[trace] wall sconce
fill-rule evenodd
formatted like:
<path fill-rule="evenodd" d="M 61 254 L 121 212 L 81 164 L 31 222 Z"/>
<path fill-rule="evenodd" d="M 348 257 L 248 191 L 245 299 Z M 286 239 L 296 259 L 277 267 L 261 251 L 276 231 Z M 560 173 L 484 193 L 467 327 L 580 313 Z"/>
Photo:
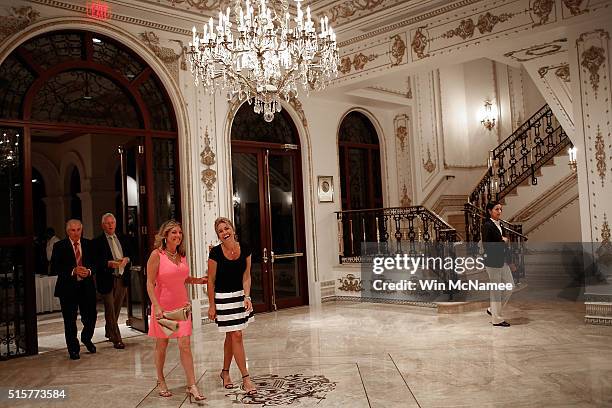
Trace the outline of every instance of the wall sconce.
<path fill-rule="evenodd" d="M 574 145 L 568 149 L 568 153 L 569 157 L 568 160 L 568 164 L 571 170 L 575 172 L 577 169 L 577 149 Z"/>
<path fill-rule="evenodd" d="M 484 106 L 481 110 L 481 114 L 480 115 L 481 119 L 481 123 L 487 130 L 491 131 L 495 127 L 497 114 L 497 110 L 489 100 L 485 100 Z"/>

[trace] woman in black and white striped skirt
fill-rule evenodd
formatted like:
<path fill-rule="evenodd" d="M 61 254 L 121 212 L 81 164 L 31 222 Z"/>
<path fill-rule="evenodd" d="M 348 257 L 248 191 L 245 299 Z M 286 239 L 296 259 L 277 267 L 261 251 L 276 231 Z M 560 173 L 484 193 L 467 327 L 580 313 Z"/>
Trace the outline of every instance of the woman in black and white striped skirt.
<path fill-rule="evenodd" d="M 246 244 L 240 244 L 235 238 L 235 230 L 232 222 L 224 217 L 220 217 L 215 220 L 214 228 L 221 243 L 210 250 L 208 265 L 208 289 L 209 306 L 208 317 L 217 323 L 219 331 L 226 333 L 224 345 L 224 359 L 223 368 L 220 375 L 225 389 L 234 388 L 228 371 L 233 357 L 242 375 L 243 387 L 248 395 L 252 395 L 257 392 L 247 370 L 242 331 L 253 318 L 253 310 L 250 294 L 251 278 L 250 274 L 251 262 L 251 251 Z"/>

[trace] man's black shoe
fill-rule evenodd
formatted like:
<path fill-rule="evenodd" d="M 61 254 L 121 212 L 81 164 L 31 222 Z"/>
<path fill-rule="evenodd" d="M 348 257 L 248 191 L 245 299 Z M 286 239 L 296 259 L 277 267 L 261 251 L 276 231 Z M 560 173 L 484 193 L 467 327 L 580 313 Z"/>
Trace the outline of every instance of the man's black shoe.
<path fill-rule="evenodd" d="M 96 353 L 96 348 L 94 344 L 90 341 L 88 342 L 83 342 L 83 343 L 90 354 L 91 353 Z"/>
<path fill-rule="evenodd" d="M 80 358 L 80 354 L 77 352 L 69 352 L 69 358 L 72 360 L 79 360 Z"/>
<path fill-rule="evenodd" d="M 493 324 L 493 326 L 502 327 L 510 327 L 510 324 L 505 321 L 502 321 L 502 322 L 495 324 Z"/>

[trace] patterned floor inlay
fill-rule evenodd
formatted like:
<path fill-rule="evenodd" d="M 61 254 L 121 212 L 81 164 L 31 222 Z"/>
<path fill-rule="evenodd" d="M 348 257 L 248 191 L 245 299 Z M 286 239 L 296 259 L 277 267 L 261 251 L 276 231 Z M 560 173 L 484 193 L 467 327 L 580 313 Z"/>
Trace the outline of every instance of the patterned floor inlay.
<path fill-rule="evenodd" d="M 247 395 L 242 387 L 234 389 L 231 393 L 225 395 L 232 398 L 234 402 L 251 405 L 256 404 L 263 407 L 270 406 L 286 406 L 294 404 L 299 404 L 302 399 L 314 399 L 321 400 L 325 399 L 327 394 L 336 388 L 336 382 L 332 382 L 323 375 L 313 375 L 293 374 L 282 376 L 271 374 L 252 377 L 252 381 L 257 387 L 257 393 L 254 395 Z"/>

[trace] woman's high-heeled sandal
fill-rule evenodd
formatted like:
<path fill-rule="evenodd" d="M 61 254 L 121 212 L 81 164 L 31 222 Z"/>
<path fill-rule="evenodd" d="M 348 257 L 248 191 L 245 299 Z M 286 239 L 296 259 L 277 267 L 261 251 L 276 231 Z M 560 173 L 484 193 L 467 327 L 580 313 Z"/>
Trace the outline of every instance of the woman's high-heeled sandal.
<path fill-rule="evenodd" d="M 246 378 L 251 376 L 249 374 L 245 374 L 247 375 L 242 376 L 243 383 L 243 387 L 246 393 L 246 395 L 251 396 L 256 395 L 257 393 L 257 389 L 255 388 L 248 390 L 247 389 L 244 383 L 245 379 Z"/>
<path fill-rule="evenodd" d="M 171 397 L 173 394 L 169 391 L 164 379 L 162 380 L 157 380 L 157 386 L 159 389 L 158 395 L 162 397 Z M 163 387 L 162 385 L 163 383 Z"/>
<path fill-rule="evenodd" d="M 186 393 L 189 398 L 189 402 L 192 403 L 192 397 L 196 402 L 201 401 L 206 399 L 206 397 L 200 394 L 195 384 L 191 385 L 186 388 Z"/>
<path fill-rule="evenodd" d="M 229 369 L 222 369 L 221 373 L 220 374 L 220 378 L 222 379 L 223 387 L 226 389 L 231 389 L 234 387 L 232 381 L 231 383 L 231 378 L 226 384 L 223 374 L 223 372 L 228 372 L 228 379 L 229 377 Z"/>

